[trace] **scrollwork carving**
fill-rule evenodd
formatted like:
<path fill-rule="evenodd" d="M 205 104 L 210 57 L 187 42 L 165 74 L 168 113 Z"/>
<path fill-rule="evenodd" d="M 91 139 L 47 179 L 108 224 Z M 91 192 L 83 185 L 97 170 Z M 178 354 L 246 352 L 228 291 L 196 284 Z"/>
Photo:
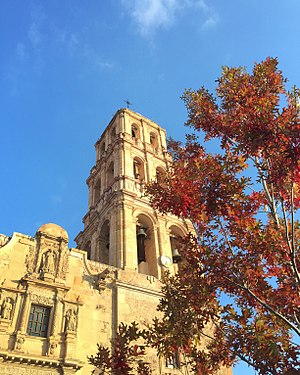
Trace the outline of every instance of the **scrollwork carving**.
<path fill-rule="evenodd" d="M 2 234 L 0 234 L 0 248 L 4 246 L 9 242 L 10 239 L 11 238 Z"/>
<path fill-rule="evenodd" d="M 32 294 L 31 297 L 31 301 L 34 303 L 42 305 L 51 306 L 55 303 L 54 302 L 53 297 L 45 295 Z"/>
<path fill-rule="evenodd" d="M 25 262 L 27 270 L 27 274 L 28 272 L 30 274 L 34 272 L 37 255 L 35 252 L 35 247 L 31 245 L 30 247 L 29 245 L 29 251 L 26 257 Z"/>

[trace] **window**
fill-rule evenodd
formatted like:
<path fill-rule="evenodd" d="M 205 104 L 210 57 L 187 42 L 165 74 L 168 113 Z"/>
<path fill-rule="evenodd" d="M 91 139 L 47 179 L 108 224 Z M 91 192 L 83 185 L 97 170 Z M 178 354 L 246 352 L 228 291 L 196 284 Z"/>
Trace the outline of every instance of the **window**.
<path fill-rule="evenodd" d="M 150 135 L 150 144 L 155 148 L 159 147 L 158 146 L 158 143 L 157 136 L 154 132 L 151 132 Z"/>
<path fill-rule="evenodd" d="M 179 355 L 178 351 L 176 351 L 174 352 L 166 358 L 166 368 L 180 368 L 180 364 Z"/>
<path fill-rule="evenodd" d="M 111 187 L 109 186 L 113 185 L 114 181 L 114 164 L 112 161 L 109 165 L 107 172 L 107 184 L 108 186 L 106 187 Z"/>
<path fill-rule="evenodd" d="M 28 324 L 27 329 L 27 334 L 31 336 L 46 337 L 47 337 L 48 328 L 50 313 L 51 308 L 32 304 L 31 307 Z"/>
<path fill-rule="evenodd" d="M 99 178 L 96 183 L 94 189 L 94 199 L 93 204 L 96 205 L 99 200 L 101 193 L 101 179 Z"/>
<path fill-rule="evenodd" d="M 139 129 L 137 125 L 133 124 L 131 127 L 131 134 L 133 139 L 136 140 L 140 138 L 139 133 Z"/>

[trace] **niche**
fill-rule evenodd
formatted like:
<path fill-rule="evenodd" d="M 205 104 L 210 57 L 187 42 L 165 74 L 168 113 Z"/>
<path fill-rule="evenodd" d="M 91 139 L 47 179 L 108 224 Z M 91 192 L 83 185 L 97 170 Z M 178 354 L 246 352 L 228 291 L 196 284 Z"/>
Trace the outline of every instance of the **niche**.
<path fill-rule="evenodd" d="M 101 192 L 101 180 L 99 177 L 94 187 L 94 195 L 93 204 L 96 205 L 100 198 Z"/>
<path fill-rule="evenodd" d="M 113 143 L 116 137 L 116 129 L 117 128 L 113 127 L 110 133 L 111 143 Z"/>
<path fill-rule="evenodd" d="M 144 165 L 142 161 L 138 158 L 134 158 L 133 163 L 133 170 L 134 178 L 140 180 L 140 181 L 144 181 L 145 179 Z"/>
<path fill-rule="evenodd" d="M 108 186 L 106 187 L 110 187 L 114 182 L 114 165 L 113 160 L 109 165 L 107 172 L 107 184 Z"/>
<path fill-rule="evenodd" d="M 105 142 L 103 142 L 101 146 L 101 156 L 104 156 L 105 152 Z"/>

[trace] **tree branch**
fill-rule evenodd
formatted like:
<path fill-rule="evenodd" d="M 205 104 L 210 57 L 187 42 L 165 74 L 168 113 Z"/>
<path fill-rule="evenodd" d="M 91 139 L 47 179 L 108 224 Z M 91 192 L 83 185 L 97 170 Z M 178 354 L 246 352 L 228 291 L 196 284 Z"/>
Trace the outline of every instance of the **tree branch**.
<path fill-rule="evenodd" d="M 255 295 L 255 293 L 248 287 L 244 284 L 241 284 L 232 280 L 226 276 L 224 274 L 224 278 L 228 281 L 234 284 L 242 289 L 252 296 L 258 303 L 270 312 L 283 321 L 296 333 L 300 336 L 300 329 L 291 322 L 283 315 L 274 309 L 265 302 Z"/>

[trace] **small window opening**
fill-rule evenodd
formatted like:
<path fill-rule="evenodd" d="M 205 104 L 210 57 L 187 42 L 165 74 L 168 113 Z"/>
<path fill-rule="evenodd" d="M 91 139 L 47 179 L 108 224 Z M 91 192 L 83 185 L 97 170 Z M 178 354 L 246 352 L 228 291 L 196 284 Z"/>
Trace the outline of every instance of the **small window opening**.
<path fill-rule="evenodd" d="M 155 148 L 159 147 L 158 146 L 158 143 L 157 136 L 154 132 L 151 132 L 150 135 L 150 144 Z"/>
<path fill-rule="evenodd" d="M 30 312 L 27 329 L 27 334 L 31 336 L 46 337 L 47 337 L 48 328 L 50 313 L 51 308 L 32 304 L 31 307 Z"/>
<path fill-rule="evenodd" d="M 137 140 L 139 137 L 139 130 L 137 126 L 136 125 L 132 125 L 131 130 L 131 134 L 133 139 Z"/>
<path fill-rule="evenodd" d="M 180 368 L 179 354 L 178 351 L 175 351 L 166 358 L 166 368 Z"/>

